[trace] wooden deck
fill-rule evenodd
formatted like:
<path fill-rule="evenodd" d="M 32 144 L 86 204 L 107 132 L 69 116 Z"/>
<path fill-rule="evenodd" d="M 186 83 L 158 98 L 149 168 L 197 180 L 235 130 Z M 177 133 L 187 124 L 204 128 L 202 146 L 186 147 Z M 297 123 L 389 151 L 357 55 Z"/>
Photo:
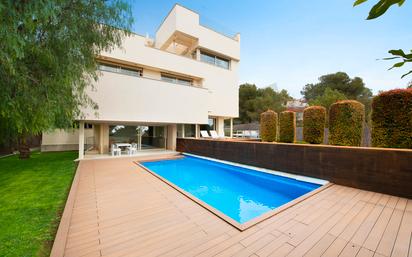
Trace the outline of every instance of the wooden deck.
<path fill-rule="evenodd" d="M 260 223 L 242 232 L 222 220 L 152 175 L 133 164 L 131 159 L 81 161 L 52 252 L 52 256 L 80 257 L 85 256 L 253 256 L 398 256 L 412 257 L 412 200 L 335 185 Z"/>

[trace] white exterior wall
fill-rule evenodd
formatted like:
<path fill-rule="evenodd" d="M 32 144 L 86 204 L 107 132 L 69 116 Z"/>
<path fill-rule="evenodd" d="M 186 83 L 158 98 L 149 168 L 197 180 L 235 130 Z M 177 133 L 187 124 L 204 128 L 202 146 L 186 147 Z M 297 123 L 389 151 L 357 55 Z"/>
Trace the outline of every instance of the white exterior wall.
<path fill-rule="evenodd" d="M 79 143 L 79 129 L 73 129 L 65 130 L 58 129 L 48 132 L 44 132 L 42 135 L 42 140 L 41 151 L 52 151 L 73 150 L 77 150 Z M 92 138 L 94 136 L 93 129 L 84 129 L 84 136 L 87 144 L 88 138 Z"/>
<path fill-rule="evenodd" d="M 93 110 L 88 110 L 85 114 L 86 120 L 91 121 L 97 120 L 102 121 L 122 124 L 122 122 L 135 122 L 143 124 L 156 123 L 168 124 L 173 123 L 207 123 L 207 101 L 209 93 L 206 89 L 170 83 L 162 81 L 108 72 L 102 72 L 102 75 L 96 86 L 97 90 L 89 90 L 88 95 L 99 104 L 98 117 L 95 116 Z"/>
<path fill-rule="evenodd" d="M 229 70 L 206 63 L 151 47 L 145 45 L 146 39 L 138 35 L 132 35 L 124 40 L 123 45 L 123 49 L 116 49 L 109 53 L 104 53 L 101 55 L 107 57 L 129 62 L 144 67 L 143 76 L 148 76 L 156 79 L 156 74 L 149 70 L 157 70 L 165 72 L 170 72 L 194 78 L 202 81 L 202 87 L 209 91 L 205 101 L 208 115 L 230 117 L 238 117 L 238 64 L 235 60 L 231 62 L 231 67 Z M 185 95 L 181 95 L 177 92 L 171 92 L 170 97 L 173 97 L 176 102 L 184 101 L 188 100 Z M 91 116 L 87 116 L 86 120 L 104 120 L 107 115 L 103 110 L 99 110 L 99 118 Z M 153 92 L 158 89 L 148 87 L 147 81 L 142 81 L 135 85 L 144 86 L 147 93 Z M 107 84 L 103 75 L 95 86 L 98 92 L 101 85 Z M 129 112 L 130 116 L 136 117 L 133 109 L 127 109 L 125 115 Z M 113 102 L 109 97 L 103 100 L 108 101 L 112 104 Z M 200 117 L 206 114 L 197 112 Z M 154 114 L 153 119 L 157 119 L 157 115 Z M 113 87 L 113 94 L 117 90 Z M 97 102 L 99 105 L 106 104 Z M 164 104 L 163 108 L 168 108 Z M 191 123 L 196 123 L 194 119 Z M 132 120 L 131 117 L 126 120 Z M 144 118 L 140 118 L 136 120 L 141 120 Z M 160 78 L 159 72 L 157 77 Z"/>

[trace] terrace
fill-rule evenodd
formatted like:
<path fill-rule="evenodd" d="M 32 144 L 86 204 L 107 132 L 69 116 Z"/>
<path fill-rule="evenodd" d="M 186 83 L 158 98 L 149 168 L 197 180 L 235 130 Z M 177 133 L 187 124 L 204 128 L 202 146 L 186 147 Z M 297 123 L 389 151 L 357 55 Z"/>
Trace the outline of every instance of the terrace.
<path fill-rule="evenodd" d="M 412 214 L 412 200 L 405 198 L 333 184 L 324 190 L 269 218 L 244 231 L 240 231 L 135 164 L 134 161 L 141 161 L 151 157 L 130 158 L 99 160 L 84 160 L 80 162 L 55 241 L 51 256 L 219 256 L 407 256 L 411 254 Z"/>

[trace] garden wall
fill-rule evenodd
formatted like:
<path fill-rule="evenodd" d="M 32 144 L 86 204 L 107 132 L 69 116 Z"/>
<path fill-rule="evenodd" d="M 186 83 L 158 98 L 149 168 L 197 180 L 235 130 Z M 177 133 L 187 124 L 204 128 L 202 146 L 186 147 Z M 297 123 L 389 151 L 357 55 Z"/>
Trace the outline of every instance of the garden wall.
<path fill-rule="evenodd" d="M 323 179 L 337 184 L 405 197 L 412 198 L 412 150 L 374 148 L 329 146 L 321 145 L 312 145 L 277 143 L 268 143 L 247 141 L 195 139 L 177 139 L 177 151 L 190 153 L 244 164 Z"/>

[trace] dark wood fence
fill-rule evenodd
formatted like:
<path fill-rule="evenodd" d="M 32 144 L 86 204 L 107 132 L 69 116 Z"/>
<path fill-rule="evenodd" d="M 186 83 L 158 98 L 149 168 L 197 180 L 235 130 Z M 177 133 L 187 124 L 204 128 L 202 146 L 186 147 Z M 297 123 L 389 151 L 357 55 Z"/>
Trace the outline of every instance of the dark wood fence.
<path fill-rule="evenodd" d="M 244 164 L 323 179 L 342 185 L 400 196 L 412 198 L 412 150 L 402 149 L 391 149 L 356 147 L 345 147 L 318 145 L 311 145 L 255 142 L 228 140 L 186 139 L 177 139 L 177 151 L 185 152 Z"/>

